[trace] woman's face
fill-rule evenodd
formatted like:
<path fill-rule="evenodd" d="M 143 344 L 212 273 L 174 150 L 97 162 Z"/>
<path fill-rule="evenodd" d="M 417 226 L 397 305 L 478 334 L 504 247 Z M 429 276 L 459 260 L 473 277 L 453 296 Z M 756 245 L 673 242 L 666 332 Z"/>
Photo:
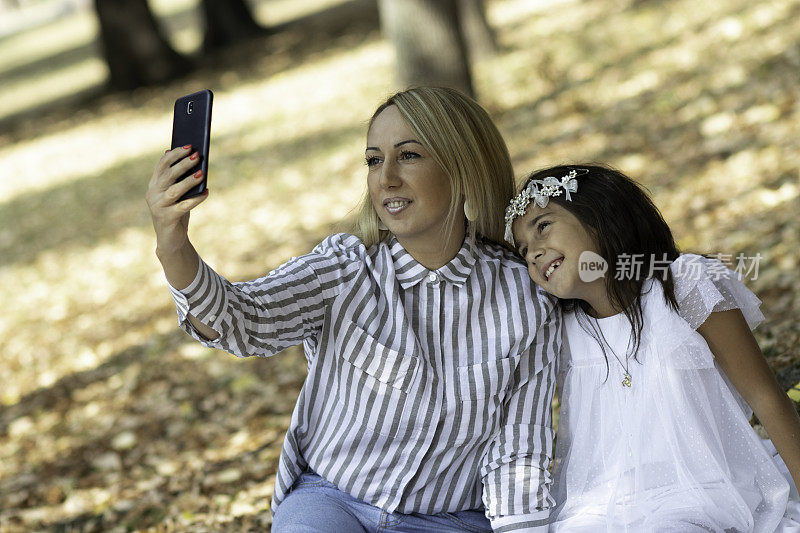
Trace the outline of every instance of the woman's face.
<path fill-rule="evenodd" d="M 583 299 L 594 307 L 598 300 L 598 295 L 605 295 L 604 278 L 595 279 L 589 282 L 583 281 L 579 273 L 580 256 L 585 250 L 599 255 L 598 247 L 594 239 L 577 218 L 567 210 L 554 202 L 550 202 L 544 209 L 532 202 L 524 215 L 515 219 L 512 225 L 514 240 L 518 251 L 528 264 L 528 271 L 533 281 L 551 294 L 563 299 Z"/>
<path fill-rule="evenodd" d="M 407 124 L 395 105 L 390 105 L 374 118 L 367 136 L 366 160 L 368 167 L 368 189 L 373 206 L 382 222 L 401 244 L 429 248 L 434 246 L 443 247 L 444 231 L 450 207 L 451 195 L 450 180 L 442 168 L 432 157 Z"/>

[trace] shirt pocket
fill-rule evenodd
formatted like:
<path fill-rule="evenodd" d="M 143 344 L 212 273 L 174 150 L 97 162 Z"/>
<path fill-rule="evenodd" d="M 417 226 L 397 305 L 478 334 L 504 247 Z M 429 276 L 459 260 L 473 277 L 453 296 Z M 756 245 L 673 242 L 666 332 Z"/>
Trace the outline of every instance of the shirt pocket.
<path fill-rule="evenodd" d="M 394 437 L 407 431 L 412 419 L 412 407 L 417 373 L 420 361 L 415 355 L 396 351 L 380 343 L 354 322 L 345 322 L 336 338 L 337 363 L 336 389 L 338 402 L 342 405 L 351 423 L 371 430 L 388 437 Z"/>
<path fill-rule="evenodd" d="M 516 359 L 508 357 L 456 368 L 455 391 L 455 399 L 450 415 L 463 430 L 458 431 L 456 441 L 462 443 L 470 441 L 476 443 L 484 442 L 492 438 L 499 429 L 504 416 L 503 410 L 504 402 L 510 392 L 509 390 L 516 367 Z"/>

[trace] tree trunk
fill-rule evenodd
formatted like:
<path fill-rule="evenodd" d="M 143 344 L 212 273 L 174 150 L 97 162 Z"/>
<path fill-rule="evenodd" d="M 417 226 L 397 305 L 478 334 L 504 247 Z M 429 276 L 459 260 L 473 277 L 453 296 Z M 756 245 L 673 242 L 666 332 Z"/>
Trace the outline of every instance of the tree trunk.
<path fill-rule="evenodd" d="M 148 5 L 146 0 L 95 0 L 95 7 L 99 19 L 102 47 L 110 72 L 110 83 L 113 88 L 120 90 L 130 90 L 138 87 L 163 83 L 190 71 L 190 62 L 173 50 L 163 35 Z"/>
<path fill-rule="evenodd" d="M 255 21 L 247 5 L 244 0 L 202 0 L 202 7 L 205 23 L 205 34 L 203 46 L 205 51 L 210 51 L 265 34 L 266 30 Z"/>
<path fill-rule="evenodd" d="M 492 55 L 496 53 L 498 48 L 496 35 L 493 29 L 489 24 L 487 18 L 484 0 L 459 0 L 461 8 L 461 22 L 463 31 L 469 54 L 471 60 L 481 59 Z"/>
<path fill-rule="evenodd" d="M 442 85 L 455 88 L 470 96 L 474 96 L 471 73 L 467 50 L 461 24 L 459 0 L 379 0 L 380 18 L 382 30 L 395 46 L 398 80 L 401 85 Z"/>

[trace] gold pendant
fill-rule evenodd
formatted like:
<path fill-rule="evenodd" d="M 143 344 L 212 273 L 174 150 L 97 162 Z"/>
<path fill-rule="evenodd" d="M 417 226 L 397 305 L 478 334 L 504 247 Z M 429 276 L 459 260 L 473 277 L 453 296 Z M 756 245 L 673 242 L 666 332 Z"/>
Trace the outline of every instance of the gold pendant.
<path fill-rule="evenodd" d="M 631 377 L 629 373 L 625 372 L 623 375 L 624 379 L 622 381 L 622 385 L 626 387 L 631 387 Z"/>

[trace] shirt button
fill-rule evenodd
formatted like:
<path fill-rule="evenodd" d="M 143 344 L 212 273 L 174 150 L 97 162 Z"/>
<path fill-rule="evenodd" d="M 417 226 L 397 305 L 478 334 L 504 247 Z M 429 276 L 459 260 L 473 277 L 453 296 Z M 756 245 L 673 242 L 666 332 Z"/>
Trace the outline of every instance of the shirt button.
<path fill-rule="evenodd" d="M 214 321 L 218 318 L 217 317 L 215 314 L 212 314 L 208 316 L 208 319 L 213 322 Z"/>
<path fill-rule="evenodd" d="M 432 272 L 431 272 L 428 277 L 429 281 L 432 283 L 434 283 L 438 281 L 438 277 L 436 273 Z"/>

